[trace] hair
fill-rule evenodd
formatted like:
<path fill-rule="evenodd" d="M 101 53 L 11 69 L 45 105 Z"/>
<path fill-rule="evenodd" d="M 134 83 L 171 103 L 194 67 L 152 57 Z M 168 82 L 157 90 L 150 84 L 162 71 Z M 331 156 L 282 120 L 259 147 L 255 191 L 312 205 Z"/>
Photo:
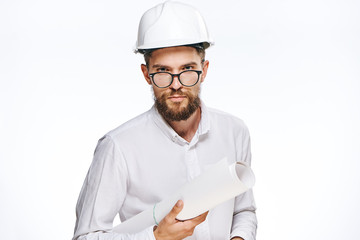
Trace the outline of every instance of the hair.
<path fill-rule="evenodd" d="M 205 54 L 206 56 L 204 45 L 203 43 L 196 43 L 198 44 L 193 44 L 185 45 L 183 46 L 187 46 L 195 48 L 201 59 L 201 63 L 203 63 L 205 60 Z M 147 67 L 149 67 L 149 62 L 153 52 L 156 50 L 161 49 L 160 48 L 156 48 L 152 49 L 148 49 L 139 51 L 144 55 L 144 59 Z"/>

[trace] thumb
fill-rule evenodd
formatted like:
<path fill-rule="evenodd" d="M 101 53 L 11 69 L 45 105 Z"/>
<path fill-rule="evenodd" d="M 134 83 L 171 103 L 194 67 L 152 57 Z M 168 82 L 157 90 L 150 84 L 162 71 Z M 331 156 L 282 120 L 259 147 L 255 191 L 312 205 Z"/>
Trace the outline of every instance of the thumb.
<path fill-rule="evenodd" d="M 182 200 L 178 200 L 177 202 L 169 213 L 168 216 L 173 219 L 175 219 L 178 214 L 180 213 L 183 208 L 183 204 L 184 205 Z"/>

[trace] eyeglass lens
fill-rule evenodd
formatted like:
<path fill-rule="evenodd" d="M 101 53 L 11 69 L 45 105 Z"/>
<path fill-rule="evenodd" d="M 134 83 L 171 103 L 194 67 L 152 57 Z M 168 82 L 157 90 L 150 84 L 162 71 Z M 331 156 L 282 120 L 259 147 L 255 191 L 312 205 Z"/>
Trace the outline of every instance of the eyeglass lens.
<path fill-rule="evenodd" d="M 198 81 L 199 75 L 197 72 L 193 71 L 185 71 L 179 74 L 179 81 L 185 86 L 192 86 Z M 153 80 L 158 87 L 166 87 L 170 85 L 172 81 L 172 76 L 170 73 L 164 72 L 160 72 L 153 75 Z"/>

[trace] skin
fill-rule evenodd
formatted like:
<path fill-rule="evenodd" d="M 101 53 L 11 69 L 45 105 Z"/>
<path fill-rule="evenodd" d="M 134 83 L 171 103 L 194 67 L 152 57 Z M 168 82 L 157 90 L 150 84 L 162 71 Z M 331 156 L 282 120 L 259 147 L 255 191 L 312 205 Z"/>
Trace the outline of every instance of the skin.
<path fill-rule="evenodd" d="M 197 52 L 193 47 L 179 46 L 160 49 L 153 52 L 148 65 L 141 64 L 141 69 L 145 79 L 149 85 L 152 85 L 155 97 L 158 98 L 164 94 L 166 97 L 166 102 L 167 106 L 175 111 L 179 111 L 189 103 L 187 94 L 197 95 L 200 91 L 200 85 L 204 82 L 207 72 L 209 64 L 207 60 L 202 63 L 201 58 Z M 180 199 L 172 209 L 159 224 L 158 226 L 154 227 L 154 235 L 157 240 L 167 240 L 165 239 L 179 240 L 192 235 L 196 226 L 205 221 L 208 212 L 204 213 L 197 217 L 184 221 L 179 221 L 175 218 L 183 208 L 183 203 Z M 191 69 L 203 71 L 197 84 L 191 87 L 185 87 L 179 82 L 178 77 L 174 77 L 172 84 L 166 88 L 159 88 L 154 85 L 149 77 L 149 73 L 160 72 L 162 71 L 177 74 L 183 71 Z M 199 107 L 187 120 L 177 121 L 167 121 L 170 126 L 182 137 L 190 143 L 197 130 L 201 117 L 201 110 Z M 185 94 L 179 95 L 169 95 L 174 90 L 180 90 Z M 240 237 L 236 237 L 231 240 L 244 240 Z"/>
<path fill-rule="evenodd" d="M 158 226 L 154 228 L 154 235 L 157 240 L 170 240 L 168 239 L 176 240 L 180 240 L 192 235 L 194 231 L 196 226 L 203 222 L 206 219 L 208 212 L 204 213 L 199 216 L 189 220 L 183 221 L 179 221 L 175 218 L 179 214 L 183 207 L 183 201 L 179 200 L 165 218 L 160 222 Z"/>
<path fill-rule="evenodd" d="M 172 47 L 160 49 L 153 52 L 148 65 L 141 65 L 141 69 L 146 80 L 149 85 L 152 85 L 154 92 L 156 98 L 165 94 L 169 95 L 174 90 L 180 90 L 187 94 L 198 94 L 200 90 L 200 86 L 205 79 L 209 64 L 208 60 L 201 64 L 201 59 L 196 50 L 191 47 L 179 46 L 181 47 Z M 179 82 L 178 77 L 174 77 L 174 80 L 170 86 L 166 88 L 159 88 L 154 85 L 153 84 L 148 74 L 162 71 L 177 74 L 185 70 L 191 70 L 189 69 L 198 70 L 202 70 L 203 72 L 200 76 L 199 82 L 195 86 L 189 87 L 185 87 Z M 182 137 L 189 142 L 190 142 L 197 130 L 201 117 L 201 111 L 199 107 L 187 120 L 181 121 L 168 121 L 168 124 Z M 183 95 L 175 95 L 173 96 L 168 96 L 166 102 L 169 108 L 176 110 L 183 108 L 188 105 L 188 98 Z"/>

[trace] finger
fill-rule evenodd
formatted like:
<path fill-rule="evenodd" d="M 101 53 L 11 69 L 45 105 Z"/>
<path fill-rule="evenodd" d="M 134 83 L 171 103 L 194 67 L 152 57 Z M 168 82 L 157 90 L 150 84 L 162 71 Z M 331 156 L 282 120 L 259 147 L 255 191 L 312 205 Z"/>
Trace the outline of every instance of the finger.
<path fill-rule="evenodd" d="M 205 221 L 206 218 L 208 214 L 208 211 L 190 220 L 188 221 L 190 221 L 194 224 L 197 225 L 204 221 Z"/>
<path fill-rule="evenodd" d="M 183 208 L 183 202 L 182 200 L 178 200 L 177 202 L 169 213 L 168 216 L 169 217 L 172 219 L 175 219 L 178 214 L 180 213 Z"/>

